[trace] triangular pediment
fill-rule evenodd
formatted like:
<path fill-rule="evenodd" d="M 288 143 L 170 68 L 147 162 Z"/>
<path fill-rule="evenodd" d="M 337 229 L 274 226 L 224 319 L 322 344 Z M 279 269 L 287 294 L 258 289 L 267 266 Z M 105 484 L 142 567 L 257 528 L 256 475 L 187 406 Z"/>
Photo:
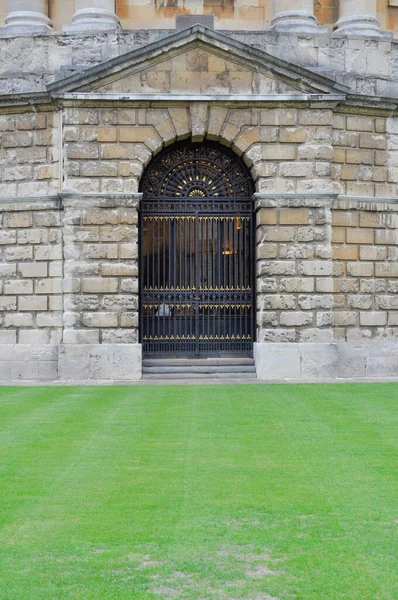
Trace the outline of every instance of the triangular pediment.
<path fill-rule="evenodd" d="M 49 85 L 48 90 L 53 93 L 82 92 L 136 94 L 185 95 L 189 94 L 242 95 L 258 94 L 262 95 L 325 94 L 346 92 L 348 88 L 324 76 L 299 66 L 294 65 L 214 31 L 198 25 L 173 34 L 159 41 L 130 52 L 73 76 Z"/>

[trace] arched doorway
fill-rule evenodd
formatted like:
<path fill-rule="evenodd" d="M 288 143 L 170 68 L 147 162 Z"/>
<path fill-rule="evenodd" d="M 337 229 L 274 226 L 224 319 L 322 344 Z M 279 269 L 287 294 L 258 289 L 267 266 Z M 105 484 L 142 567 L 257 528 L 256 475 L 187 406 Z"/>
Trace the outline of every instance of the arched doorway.
<path fill-rule="evenodd" d="M 254 247 L 252 197 L 254 189 L 250 173 L 243 161 L 228 149 L 210 142 L 202 143 L 180 143 L 167 148 L 157 155 L 146 169 L 141 183 L 142 199 L 140 221 L 140 332 L 144 355 L 185 356 L 252 355 L 254 328 Z"/>

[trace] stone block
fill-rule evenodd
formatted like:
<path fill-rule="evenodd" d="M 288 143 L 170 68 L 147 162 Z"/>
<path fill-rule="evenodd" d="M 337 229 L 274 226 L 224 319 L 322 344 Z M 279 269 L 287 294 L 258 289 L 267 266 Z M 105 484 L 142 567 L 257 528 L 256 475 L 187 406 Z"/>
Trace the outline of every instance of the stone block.
<path fill-rule="evenodd" d="M 116 142 L 117 140 L 117 129 L 114 127 L 102 127 L 97 129 L 97 141 L 100 142 Z"/>
<path fill-rule="evenodd" d="M 332 242 L 338 244 L 344 244 L 346 240 L 346 229 L 343 227 L 333 227 L 332 230 Z"/>
<path fill-rule="evenodd" d="M 79 143 L 71 143 L 67 144 L 66 152 L 69 159 L 76 160 L 91 160 L 99 158 L 99 148 L 98 144 L 89 142 L 81 142 Z"/>
<path fill-rule="evenodd" d="M 254 343 L 254 354 L 257 378 L 261 380 L 288 379 L 300 379 L 300 356 L 298 344 L 286 343 Z"/>
<path fill-rule="evenodd" d="M 3 134 L 2 138 L 3 142 L 3 147 L 7 148 L 28 147 L 33 145 L 33 135 L 29 132 L 21 131 L 19 132 L 7 133 Z"/>
<path fill-rule="evenodd" d="M 1 264 L 0 265 L 0 281 L 2 281 L 6 278 L 15 276 L 16 274 L 16 264 L 11 264 L 3 263 Z"/>
<path fill-rule="evenodd" d="M 34 257 L 36 261 L 62 260 L 62 249 L 61 245 L 42 245 L 40 246 L 36 246 L 34 250 Z"/>
<path fill-rule="evenodd" d="M 310 379 L 319 379 L 336 378 L 338 371 L 338 352 L 336 343 L 300 343 L 299 346 L 301 370 L 300 374 L 301 378 Z"/>
<path fill-rule="evenodd" d="M 287 278 L 280 278 L 280 291 L 290 293 L 310 293 L 314 291 L 314 278 L 310 277 L 305 277 L 301 278 L 295 277 L 291 277 Z"/>
<path fill-rule="evenodd" d="M 372 326 L 385 326 L 387 323 L 387 312 L 383 311 L 360 311 L 360 325 L 365 327 Z"/>
<path fill-rule="evenodd" d="M 99 328 L 118 327 L 118 317 L 117 313 L 107 312 L 108 313 L 101 312 L 97 312 L 89 313 L 85 312 L 82 317 L 82 323 L 85 327 L 92 328 Z"/>
<path fill-rule="evenodd" d="M 362 133 L 359 137 L 359 148 L 373 149 L 384 150 L 387 146 L 386 137 L 382 135 L 376 135 L 368 133 Z"/>
<path fill-rule="evenodd" d="M 313 314 L 310 312 L 303 312 L 297 311 L 293 312 L 283 311 L 280 316 L 280 325 L 286 327 L 297 327 L 306 326 L 312 324 L 313 320 Z"/>
<path fill-rule="evenodd" d="M 372 277 L 374 274 L 374 264 L 370 262 L 364 262 L 358 261 L 360 262 L 347 262 L 346 268 L 347 270 L 347 275 L 353 277 Z"/>
<path fill-rule="evenodd" d="M 346 235 L 346 240 L 348 244 L 374 244 L 374 231 L 371 229 L 361 229 L 347 228 Z"/>
<path fill-rule="evenodd" d="M 307 132 L 305 128 L 287 127 L 281 127 L 279 131 L 279 141 L 282 143 L 302 143 L 306 141 L 307 137 Z"/>
<path fill-rule="evenodd" d="M 358 135 L 359 134 L 345 131 L 335 130 L 332 134 L 332 141 L 334 146 L 354 147 L 353 148 L 357 147 L 358 141 Z M 336 161 L 339 162 L 341 161 Z"/>
<path fill-rule="evenodd" d="M 268 227 L 262 230 L 262 234 L 265 240 L 269 241 L 282 242 L 293 241 L 295 237 L 295 227 L 281 227 L 277 226 L 275 227 Z"/>
<path fill-rule="evenodd" d="M 338 348 L 338 378 L 362 378 L 366 376 L 366 356 L 359 355 L 355 343 L 349 342 L 339 342 L 337 346 Z"/>
<path fill-rule="evenodd" d="M 5 280 L 3 287 L 3 293 L 6 295 L 10 295 L 29 294 L 33 293 L 33 282 L 30 280 Z"/>
<path fill-rule="evenodd" d="M 36 280 L 34 286 L 35 294 L 58 294 L 62 293 L 62 278 L 49 278 Z"/>
<path fill-rule="evenodd" d="M 9 374 L 10 380 L 39 380 L 39 370 L 37 362 L 29 361 L 12 361 L 9 365 Z"/>
<path fill-rule="evenodd" d="M 398 245 L 398 231 L 394 230 L 383 229 L 375 230 L 375 244 L 386 245 Z"/>
<path fill-rule="evenodd" d="M 334 151 L 331 145 L 323 143 L 307 143 L 298 147 L 298 160 L 319 161 L 331 161 L 334 155 Z M 325 188 L 323 182 L 323 191 Z"/>
<path fill-rule="evenodd" d="M 23 277 L 28 277 L 32 278 L 37 277 L 46 277 L 48 273 L 47 274 L 48 268 L 46 262 L 25 262 L 18 264 L 18 273 Z"/>
<path fill-rule="evenodd" d="M 27 311 L 31 312 L 38 311 L 46 311 L 48 308 L 48 301 L 47 296 L 35 296 L 31 295 L 29 296 L 19 296 L 18 301 L 18 307 L 19 311 Z"/>
<path fill-rule="evenodd" d="M 296 158 L 297 150 L 295 145 L 279 144 L 272 144 L 263 146 L 262 151 L 262 158 L 265 160 L 280 160 L 295 160 Z"/>
<path fill-rule="evenodd" d="M 357 311 L 353 311 L 335 310 L 332 315 L 332 322 L 333 326 L 338 327 L 354 326 L 358 324 L 358 315 Z"/>
<path fill-rule="evenodd" d="M 32 214 L 28 212 L 17 212 L 9 215 L 5 215 L 4 226 L 10 228 L 26 228 L 31 227 L 32 223 Z"/>
<path fill-rule="evenodd" d="M 28 330 L 19 329 L 19 343 L 28 345 L 33 344 L 47 344 L 49 341 L 49 336 L 47 330 L 27 329 Z"/>
<path fill-rule="evenodd" d="M 58 380 L 58 360 L 56 361 L 38 361 L 38 376 L 39 380 Z"/>
<path fill-rule="evenodd" d="M 315 260 L 315 261 L 308 260 L 306 261 L 302 261 L 298 266 L 298 274 L 305 276 L 328 276 L 332 275 L 332 262 L 330 261 Z"/>
<path fill-rule="evenodd" d="M 383 294 L 376 297 L 376 304 L 378 308 L 386 310 L 394 309 L 398 310 L 398 295 L 385 295 Z"/>
<path fill-rule="evenodd" d="M 294 261 L 278 261 L 258 261 L 257 266 L 257 276 L 270 275 L 296 275 L 296 265 Z"/>
<path fill-rule="evenodd" d="M 88 225 L 108 225 L 106 224 L 114 225 L 118 223 L 118 211 L 109 209 L 89 209 L 83 213 L 83 224 Z"/>
<path fill-rule="evenodd" d="M 125 244 L 127 243 L 123 243 L 119 245 L 120 258 L 123 259 L 128 259 L 137 258 L 138 256 L 138 245 L 137 243 L 133 243 Z"/>
<path fill-rule="evenodd" d="M 261 208 L 257 213 L 256 218 L 257 226 L 262 225 L 273 225 L 277 223 L 277 210 L 273 209 Z"/>
<path fill-rule="evenodd" d="M 374 120 L 372 117 L 360 116 L 347 116 L 346 126 L 348 130 L 368 132 L 372 132 L 374 127 Z"/>
<path fill-rule="evenodd" d="M 330 125 L 332 124 L 332 119 L 333 115 L 332 111 L 328 110 L 320 109 L 310 109 L 308 110 L 298 110 L 298 123 L 301 125 L 312 125 L 310 126 Z"/>
<path fill-rule="evenodd" d="M 16 344 L 17 340 L 17 334 L 16 330 L 0 330 L 0 344 Z"/>
<path fill-rule="evenodd" d="M 87 329 L 79 329 L 73 330 L 65 329 L 63 336 L 63 343 L 75 345 L 76 344 L 94 344 L 99 343 L 99 330 Z"/>
<path fill-rule="evenodd" d="M 359 256 L 359 247 L 354 245 L 333 245 L 333 258 L 339 260 L 358 260 Z"/>
<path fill-rule="evenodd" d="M 398 371 L 398 356 L 383 356 L 373 357 L 371 356 L 367 358 L 366 365 L 366 376 L 372 378 L 397 377 Z"/>
<path fill-rule="evenodd" d="M 118 288 L 118 278 L 101 277 L 101 278 L 92 277 L 90 278 L 83 278 L 82 283 L 82 291 L 85 293 L 110 293 L 117 292 Z"/>
<path fill-rule="evenodd" d="M 280 225 L 303 225 L 309 223 L 309 210 L 306 208 L 280 208 Z"/>
<path fill-rule="evenodd" d="M 358 149 L 346 149 L 346 162 L 350 164 L 357 164 L 372 165 L 374 161 L 374 155 L 372 150 Z"/>
<path fill-rule="evenodd" d="M 375 263 L 375 276 L 383 278 L 384 277 L 394 278 L 398 277 L 398 264 L 396 263 Z"/>
<path fill-rule="evenodd" d="M 0 229 L 0 245 L 5 245 L 12 244 L 16 243 L 17 237 L 16 231 L 11 231 L 13 230 L 7 231 L 1 231 Z"/>
<path fill-rule="evenodd" d="M 122 381 L 137 380 L 141 379 L 142 373 L 142 350 L 140 344 L 93 344 L 78 345 L 80 344 L 61 345 L 59 352 L 59 373 L 60 379 L 64 381 L 89 380 L 94 380 L 98 379 L 116 381 Z"/>
<path fill-rule="evenodd" d="M 384 246 L 361 246 L 360 249 L 359 256 L 360 260 L 371 261 L 377 261 L 386 260 L 387 256 L 387 248 Z"/>
<path fill-rule="evenodd" d="M 36 318 L 36 322 L 38 327 L 62 327 L 63 323 L 62 311 L 51 311 L 46 313 L 38 313 Z"/>
<path fill-rule="evenodd" d="M 81 168 L 81 175 L 85 177 L 118 177 L 118 167 L 117 163 L 109 161 L 105 161 L 86 161 L 82 163 Z"/>

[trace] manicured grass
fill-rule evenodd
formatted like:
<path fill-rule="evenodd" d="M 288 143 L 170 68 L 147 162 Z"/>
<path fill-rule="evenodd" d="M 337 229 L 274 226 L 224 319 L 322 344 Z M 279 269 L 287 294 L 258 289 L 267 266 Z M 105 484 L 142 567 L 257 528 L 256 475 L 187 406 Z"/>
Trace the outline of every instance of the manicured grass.
<path fill-rule="evenodd" d="M 75 600 L 80 599 L 211 600 L 289 600 L 388 600 L 398 599 L 398 449 L 398 384 L 352 384 L 348 385 L 218 386 L 47 388 L 0 388 L 0 600 Z"/>

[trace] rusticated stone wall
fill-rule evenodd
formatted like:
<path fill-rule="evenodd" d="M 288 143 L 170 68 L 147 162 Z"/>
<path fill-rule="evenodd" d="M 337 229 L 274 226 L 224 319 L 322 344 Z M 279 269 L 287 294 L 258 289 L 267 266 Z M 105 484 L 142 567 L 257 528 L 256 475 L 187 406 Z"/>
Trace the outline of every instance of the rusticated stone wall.
<path fill-rule="evenodd" d="M 0 151 L 0 172 L 1 176 L 0 195 L 4 197 L 27 197 L 39 194 L 48 195 L 59 191 L 59 152 L 60 148 L 59 131 L 59 114 L 52 112 L 31 112 L 23 114 L 0 115 L 1 146 Z"/>
<path fill-rule="evenodd" d="M 334 149 L 333 164 L 333 179 L 335 183 L 335 191 L 341 194 L 365 196 L 384 196 L 397 195 L 397 173 L 388 168 L 388 154 L 387 149 L 388 139 L 386 133 L 386 117 L 346 114 L 335 114 L 333 121 L 333 135 L 332 139 Z"/>
<path fill-rule="evenodd" d="M 333 289 L 331 251 L 331 197 L 321 196 L 311 199 L 304 197 L 263 197 L 259 194 L 256 199 L 257 213 L 257 246 L 256 257 L 258 342 L 300 342 L 331 341 L 333 337 L 332 329 Z"/>
<path fill-rule="evenodd" d="M 58 200 L 36 198 L 28 200 L 0 201 L 0 380 L 31 379 L 56 379 L 58 375 L 58 346 L 62 338 L 63 307 L 62 300 L 62 237 L 60 204 Z"/>
<path fill-rule="evenodd" d="M 63 198 L 64 215 L 63 222 L 64 248 L 64 324 L 63 343 L 68 344 L 134 344 L 138 342 L 138 198 L 133 197 L 83 198 L 71 195 Z"/>
<path fill-rule="evenodd" d="M 333 318 L 334 338 L 346 340 L 397 339 L 398 333 L 398 217 L 395 205 L 362 203 L 357 201 L 342 201 L 336 201 L 332 216 L 333 230 L 334 305 Z"/>

